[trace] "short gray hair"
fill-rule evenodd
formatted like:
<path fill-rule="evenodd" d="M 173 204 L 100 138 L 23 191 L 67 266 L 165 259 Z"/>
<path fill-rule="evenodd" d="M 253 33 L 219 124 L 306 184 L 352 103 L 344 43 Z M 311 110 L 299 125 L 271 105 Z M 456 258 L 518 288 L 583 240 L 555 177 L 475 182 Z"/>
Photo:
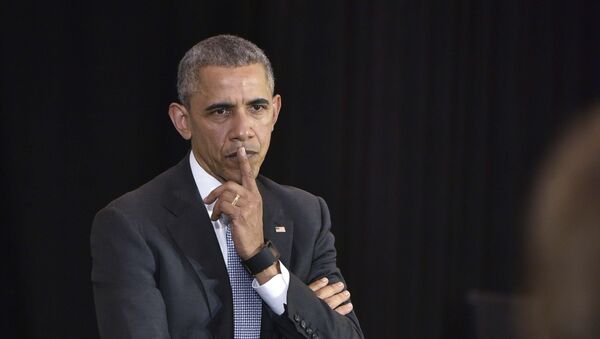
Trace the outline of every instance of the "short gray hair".
<path fill-rule="evenodd" d="M 273 94 L 275 81 L 271 64 L 269 60 L 263 51 L 253 43 L 240 37 L 231 35 L 217 35 L 201 41 L 188 50 L 180 61 L 178 69 L 177 88 L 179 99 L 182 104 L 189 107 L 189 103 L 190 95 L 196 91 L 201 79 L 199 73 L 200 68 L 206 66 L 239 67 L 259 63 L 263 65 L 265 69 L 268 84 Z"/>

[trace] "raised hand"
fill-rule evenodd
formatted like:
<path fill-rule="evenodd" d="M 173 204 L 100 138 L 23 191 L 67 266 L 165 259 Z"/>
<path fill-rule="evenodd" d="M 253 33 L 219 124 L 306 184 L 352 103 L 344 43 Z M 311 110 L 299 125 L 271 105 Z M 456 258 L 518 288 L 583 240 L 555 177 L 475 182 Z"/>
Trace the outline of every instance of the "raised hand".
<path fill-rule="evenodd" d="M 255 177 L 245 151 L 245 147 L 239 147 L 237 151 L 237 157 L 239 162 L 241 175 L 241 185 L 232 181 L 227 181 L 215 189 L 204 199 L 204 203 L 210 204 L 216 201 L 211 217 L 212 221 L 220 219 L 221 214 L 227 215 L 230 221 L 232 236 L 237 253 L 244 260 L 246 260 L 258 252 L 261 246 L 264 242 L 263 229 L 263 211 L 262 198 L 256 184 Z"/>

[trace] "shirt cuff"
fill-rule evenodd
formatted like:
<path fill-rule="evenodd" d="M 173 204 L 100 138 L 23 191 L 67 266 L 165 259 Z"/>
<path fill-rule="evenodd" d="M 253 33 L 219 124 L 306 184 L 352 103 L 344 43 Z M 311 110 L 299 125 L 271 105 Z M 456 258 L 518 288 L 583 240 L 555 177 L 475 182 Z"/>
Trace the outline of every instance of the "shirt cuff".
<path fill-rule="evenodd" d="M 262 285 L 261 286 L 255 278 L 253 281 L 252 286 L 266 304 L 270 307 L 272 311 L 278 315 L 283 314 L 285 310 L 283 305 L 287 303 L 287 293 L 289 284 L 290 276 L 289 272 L 285 266 L 279 260 L 279 265 L 281 272 Z"/>

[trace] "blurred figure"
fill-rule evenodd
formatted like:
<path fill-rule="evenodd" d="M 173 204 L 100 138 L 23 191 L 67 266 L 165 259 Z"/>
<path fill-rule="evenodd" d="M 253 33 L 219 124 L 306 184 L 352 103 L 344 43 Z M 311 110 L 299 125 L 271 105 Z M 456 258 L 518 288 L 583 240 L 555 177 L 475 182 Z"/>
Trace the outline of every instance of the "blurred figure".
<path fill-rule="evenodd" d="M 533 298 L 524 315 L 524 338 L 573 339 L 600 338 L 600 106 L 595 106 L 586 116 L 576 122 L 567 132 L 552 151 L 544 166 L 534 189 L 529 246 L 529 288 Z"/>

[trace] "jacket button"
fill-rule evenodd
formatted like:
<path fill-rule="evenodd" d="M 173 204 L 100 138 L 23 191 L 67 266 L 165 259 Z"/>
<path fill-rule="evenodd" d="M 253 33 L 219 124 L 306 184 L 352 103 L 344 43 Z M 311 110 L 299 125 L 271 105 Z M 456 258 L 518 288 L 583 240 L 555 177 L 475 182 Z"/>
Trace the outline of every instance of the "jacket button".
<path fill-rule="evenodd" d="M 300 323 L 300 325 L 304 330 L 306 327 L 306 323 L 303 319 Z"/>
<path fill-rule="evenodd" d="M 297 322 L 301 321 L 300 320 L 300 316 L 297 314 L 294 315 L 294 320 Z"/>

